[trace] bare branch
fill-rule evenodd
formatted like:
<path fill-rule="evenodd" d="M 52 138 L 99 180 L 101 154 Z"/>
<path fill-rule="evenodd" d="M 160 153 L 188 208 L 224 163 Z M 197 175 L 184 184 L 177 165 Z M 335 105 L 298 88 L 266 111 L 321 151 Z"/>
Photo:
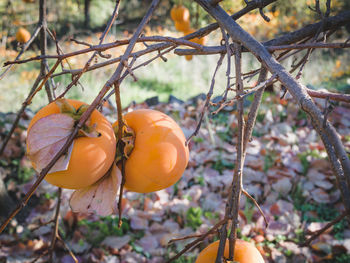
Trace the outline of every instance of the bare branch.
<path fill-rule="evenodd" d="M 193 137 L 197 135 L 200 129 L 203 119 L 205 112 L 207 109 L 208 108 L 210 99 L 213 93 L 213 91 L 215 84 L 215 77 L 218 70 L 222 64 L 223 59 L 225 55 L 221 55 L 218 61 L 212 78 L 211 85 L 207 94 L 206 99 L 203 106 L 202 111 L 201 111 L 198 123 L 194 132 L 187 138 L 186 143 L 187 145 Z"/>

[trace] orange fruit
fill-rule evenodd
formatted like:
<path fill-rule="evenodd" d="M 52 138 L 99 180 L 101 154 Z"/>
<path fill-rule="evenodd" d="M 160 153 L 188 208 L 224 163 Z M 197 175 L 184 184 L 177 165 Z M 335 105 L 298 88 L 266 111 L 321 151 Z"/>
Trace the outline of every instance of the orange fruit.
<path fill-rule="evenodd" d="M 75 139 L 69 163 L 67 170 L 50 173 L 46 175 L 45 180 L 50 183 L 59 187 L 71 189 L 77 189 L 86 187 L 94 183 L 104 175 L 105 175 L 111 166 L 115 158 L 116 144 L 115 134 L 111 125 L 105 117 L 101 113 L 96 110 L 94 110 L 90 117 L 90 121 L 91 125 L 96 124 L 96 130 L 102 135 L 98 137 L 79 137 Z M 28 133 L 33 125 L 40 119 L 52 114 L 60 113 L 60 109 L 56 103 L 52 102 L 37 112 L 31 121 L 28 127 Z M 81 106 L 86 104 L 82 102 L 74 100 L 67 100 L 70 105 L 77 109 Z M 27 152 L 31 152 L 30 151 L 27 144 Z M 32 164 L 35 168 L 35 163 Z"/>
<path fill-rule="evenodd" d="M 160 190 L 168 187 L 176 183 L 182 175 L 187 165 L 189 157 L 189 152 L 188 148 L 185 144 L 186 139 L 181 129 L 173 119 L 161 112 L 148 109 L 140 109 L 128 113 L 124 115 L 125 122 L 135 133 L 135 144 L 129 158 L 126 162 L 125 169 L 125 186 L 128 190 L 141 193 L 146 193 Z M 116 126 L 118 122 L 115 122 L 112 126 Z"/>
<path fill-rule="evenodd" d="M 20 43 L 25 43 L 30 40 L 31 34 L 29 32 L 29 31 L 22 27 L 20 27 L 17 32 L 16 35 L 16 40 Z"/>
<path fill-rule="evenodd" d="M 235 244 L 234 261 L 241 263 L 264 263 L 264 260 L 257 248 L 252 244 L 248 242 L 238 239 Z M 195 263 L 213 263 L 215 262 L 219 245 L 219 240 L 207 246 L 204 250 L 203 249 L 197 258 Z M 229 241 L 227 240 L 225 245 L 224 256 L 226 259 L 229 255 Z"/>
<path fill-rule="evenodd" d="M 192 60 L 193 56 L 191 55 L 185 55 L 186 60 L 188 61 Z"/>
<path fill-rule="evenodd" d="M 175 21 L 175 27 L 177 31 L 182 32 L 187 32 L 190 28 L 190 21 L 186 20 L 187 21 Z"/>
<path fill-rule="evenodd" d="M 170 14 L 173 21 L 188 21 L 190 17 L 190 14 L 188 9 L 182 5 L 177 6 L 176 4 L 171 10 Z"/>
<path fill-rule="evenodd" d="M 197 37 L 190 40 L 191 41 L 198 44 L 204 45 L 206 41 L 206 37 L 197 38 Z M 196 31 L 192 29 L 188 29 L 190 30 L 184 32 L 184 35 L 187 35 L 192 33 Z"/>

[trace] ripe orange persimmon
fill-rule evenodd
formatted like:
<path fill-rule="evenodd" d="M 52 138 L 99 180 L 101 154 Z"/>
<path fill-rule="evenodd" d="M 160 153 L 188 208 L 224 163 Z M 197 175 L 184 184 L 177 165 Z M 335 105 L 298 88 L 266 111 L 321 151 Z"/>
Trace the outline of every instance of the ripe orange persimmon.
<path fill-rule="evenodd" d="M 171 10 L 170 14 L 173 21 L 188 21 L 190 16 L 189 10 L 185 7 L 182 5 L 178 5 L 180 6 L 174 6 Z"/>
<path fill-rule="evenodd" d="M 206 37 L 197 38 L 197 37 L 192 39 L 189 41 L 199 44 L 204 45 L 206 40 Z M 184 32 L 184 35 L 187 35 L 192 33 L 196 31 L 192 29 L 189 30 Z"/>
<path fill-rule="evenodd" d="M 188 61 L 192 60 L 193 56 L 191 55 L 185 55 L 185 59 Z"/>
<path fill-rule="evenodd" d="M 190 28 L 190 21 L 186 20 L 187 21 L 175 21 L 175 27 L 177 31 L 182 32 L 187 32 Z"/>
<path fill-rule="evenodd" d="M 238 239 L 235 244 L 234 261 L 241 263 L 264 263 L 264 260 L 257 248 L 252 244 L 248 242 Z M 204 250 L 203 249 L 197 258 L 195 263 L 214 263 L 216 259 L 218 247 L 219 247 L 219 240 L 207 246 Z M 224 256 L 227 257 L 229 256 L 229 245 L 227 239 L 225 246 Z"/>
<path fill-rule="evenodd" d="M 160 190 L 168 187 L 176 183 L 182 175 L 187 165 L 189 157 L 189 152 L 188 148 L 185 144 L 186 139 L 181 129 L 173 119 L 161 112 L 148 109 L 140 109 L 128 113 L 124 115 L 125 124 L 135 131 L 135 144 L 129 158 L 126 162 L 125 169 L 125 186 L 128 190 L 141 193 L 146 193 Z M 117 121 L 112 125 L 117 127 Z"/>
<path fill-rule="evenodd" d="M 116 144 L 115 134 L 111 125 L 105 117 L 101 113 L 96 110 L 94 110 L 90 117 L 90 125 L 96 124 L 96 131 L 101 135 L 98 137 L 79 137 L 75 139 L 69 163 L 67 170 L 50 173 L 46 175 L 45 180 L 52 184 L 63 188 L 74 189 L 84 188 L 94 183 L 104 175 L 110 168 L 115 158 Z M 52 114 L 60 113 L 60 108 L 54 101 L 37 112 L 31 121 L 28 127 L 28 135 L 31 128 L 38 120 L 43 118 Z M 76 109 L 83 105 L 87 105 L 84 103 L 79 101 L 66 99 L 66 101 Z M 27 151 L 29 154 L 30 150 L 27 144 Z M 35 168 L 35 163 L 32 164 Z"/>
<path fill-rule="evenodd" d="M 20 43 L 25 43 L 29 40 L 31 36 L 29 32 L 29 31 L 22 27 L 20 27 L 17 32 L 16 35 L 16 40 Z"/>

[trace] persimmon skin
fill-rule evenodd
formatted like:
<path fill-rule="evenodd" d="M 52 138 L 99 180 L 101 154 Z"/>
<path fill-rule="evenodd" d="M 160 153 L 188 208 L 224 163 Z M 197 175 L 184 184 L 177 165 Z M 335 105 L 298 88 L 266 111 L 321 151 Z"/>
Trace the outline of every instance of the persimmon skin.
<path fill-rule="evenodd" d="M 191 61 L 193 57 L 192 55 L 185 55 L 185 59 L 188 61 Z"/>
<path fill-rule="evenodd" d="M 177 31 L 182 32 L 187 32 L 190 28 L 190 23 L 187 19 L 187 21 L 175 21 L 175 27 Z"/>
<path fill-rule="evenodd" d="M 29 31 L 22 27 L 20 27 L 16 33 L 16 40 L 20 43 L 24 44 L 25 43 L 29 40 L 31 36 L 29 32 Z"/>
<path fill-rule="evenodd" d="M 264 263 L 264 260 L 257 248 L 252 244 L 243 240 L 237 239 L 235 245 L 234 257 L 234 261 L 241 263 Z M 195 263 L 213 263 L 215 262 L 219 245 L 219 240 L 207 246 L 204 250 L 203 249 L 197 258 Z M 229 242 L 230 241 L 226 240 L 224 255 L 227 258 L 229 255 Z"/>
<path fill-rule="evenodd" d="M 197 37 L 190 40 L 192 42 L 202 45 L 204 45 L 206 41 L 206 37 L 204 36 L 205 37 L 197 38 Z M 184 32 L 184 35 L 187 35 L 192 33 L 196 31 L 192 29 L 188 29 L 190 30 Z"/>
<path fill-rule="evenodd" d="M 190 17 L 190 14 L 188 9 L 182 5 L 178 5 L 180 6 L 174 6 L 171 10 L 170 14 L 173 21 L 188 21 Z"/>
<path fill-rule="evenodd" d="M 173 119 L 161 112 L 148 109 L 139 109 L 124 115 L 125 122 L 135 133 L 135 143 L 134 148 L 129 158 L 126 162 L 125 169 L 125 186 L 128 190 L 141 193 L 145 193 L 157 191 L 168 187 L 176 183 L 181 177 L 187 165 L 189 157 L 189 152 L 188 148 L 185 144 L 186 139 L 181 129 Z M 116 121 L 113 126 L 117 125 Z"/>
<path fill-rule="evenodd" d="M 94 110 L 90 117 L 90 125 L 97 124 L 96 130 L 102 135 L 96 138 L 84 137 L 80 137 L 75 139 L 70 161 L 67 170 L 51 173 L 46 175 L 45 180 L 51 184 L 64 188 L 71 189 L 77 189 L 84 188 L 94 183 L 104 175 L 111 166 L 115 158 L 116 144 L 115 135 L 110 123 L 104 117 L 101 113 L 96 110 Z M 60 109 L 55 102 L 53 102 L 38 111 L 31 121 L 28 127 L 28 132 L 35 122 L 42 118 L 52 114 L 60 113 Z M 85 104 L 85 103 L 79 101 L 66 99 L 76 109 Z"/>

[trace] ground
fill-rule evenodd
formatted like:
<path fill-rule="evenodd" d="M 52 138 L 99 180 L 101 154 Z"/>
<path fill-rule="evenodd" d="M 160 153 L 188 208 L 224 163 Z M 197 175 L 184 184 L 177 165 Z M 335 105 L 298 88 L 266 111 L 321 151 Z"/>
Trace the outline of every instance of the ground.
<path fill-rule="evenodd" d="M 239 237 L 255 243 L 268 262 L 350 262 L 350 234 L 348 222 L 343 219 L 308 247 L 298 247 L 308 233 L 318 229 L 341 213 L 344 208 L 322 143 L 305 115 L 290 98 L 281 100 L 272 93 L 266 93 L 248 149 L 244 170 L 244 188 L 257 200 L 270 223 L 267 229 L 262 217 L 251 201 L 242 196 L 239 222 Z M 167 243 L 173 238 L 204 233 L 223 217 L 226 200 L 233 173 L 235 154 L 235 131 L 237 124 L 234 106 L 225 109 L 215 116 L 206 115 L 199 133 L 190 143 L 190 159 L 188 167 L 179 182 L 165 190 L 149 194 L 125 193 L 122 228 L 117 227 L 117 216 L 99 218 L 93 215 L 72 214 L 69 207 L 70 190 L 63 190 L 60 226 L 59 230 L 67 245 L 82 262 L 162 262 L 182 249 L 191 239 Z M 52 225 L 42 225 L 52 219 L 56 202 L 56 188 L 44 182 L 39 187 L 28 206 L 10 225 L 0 237 L 0 262 L 26 262 L 43 253 L 50 245 Z M 35 180 L 35 174 L 25 155 L 26 127 L 34 113 L 28 110 L 8 146 L 5 157 L 1 162 L 0 174 L 14 200 L 22 197 Z M 145 103 L 129 105 L 129 109 L 150 107 L 171 115 L 181 127 L 187 137 L 194 131 L 203 102 L 200 95 L 184 102 L 178 100 L 149 106 Z M 342 136 L 342 141 L 349 151 L 350 144 L 350 108 L 346 105 L 339 104 L 328 117 Z M 217 238 L 214 234 L 194 250 L 185 254 L 178 262 L 193 262 L 201 249 Z M 55 253 L 58 262 L 73 262 L 63 244 L 58 241 Z M 14 114 L 2 114 L 0 130 L 3 136 L 9 130 Z M 117 115 L 112 107 L 102 109 L 112 123 Z M 323 100 L 316 100 L 320 107 L 324 106 Z M 248 109 L 251 97 L 245 103 Z"/>

